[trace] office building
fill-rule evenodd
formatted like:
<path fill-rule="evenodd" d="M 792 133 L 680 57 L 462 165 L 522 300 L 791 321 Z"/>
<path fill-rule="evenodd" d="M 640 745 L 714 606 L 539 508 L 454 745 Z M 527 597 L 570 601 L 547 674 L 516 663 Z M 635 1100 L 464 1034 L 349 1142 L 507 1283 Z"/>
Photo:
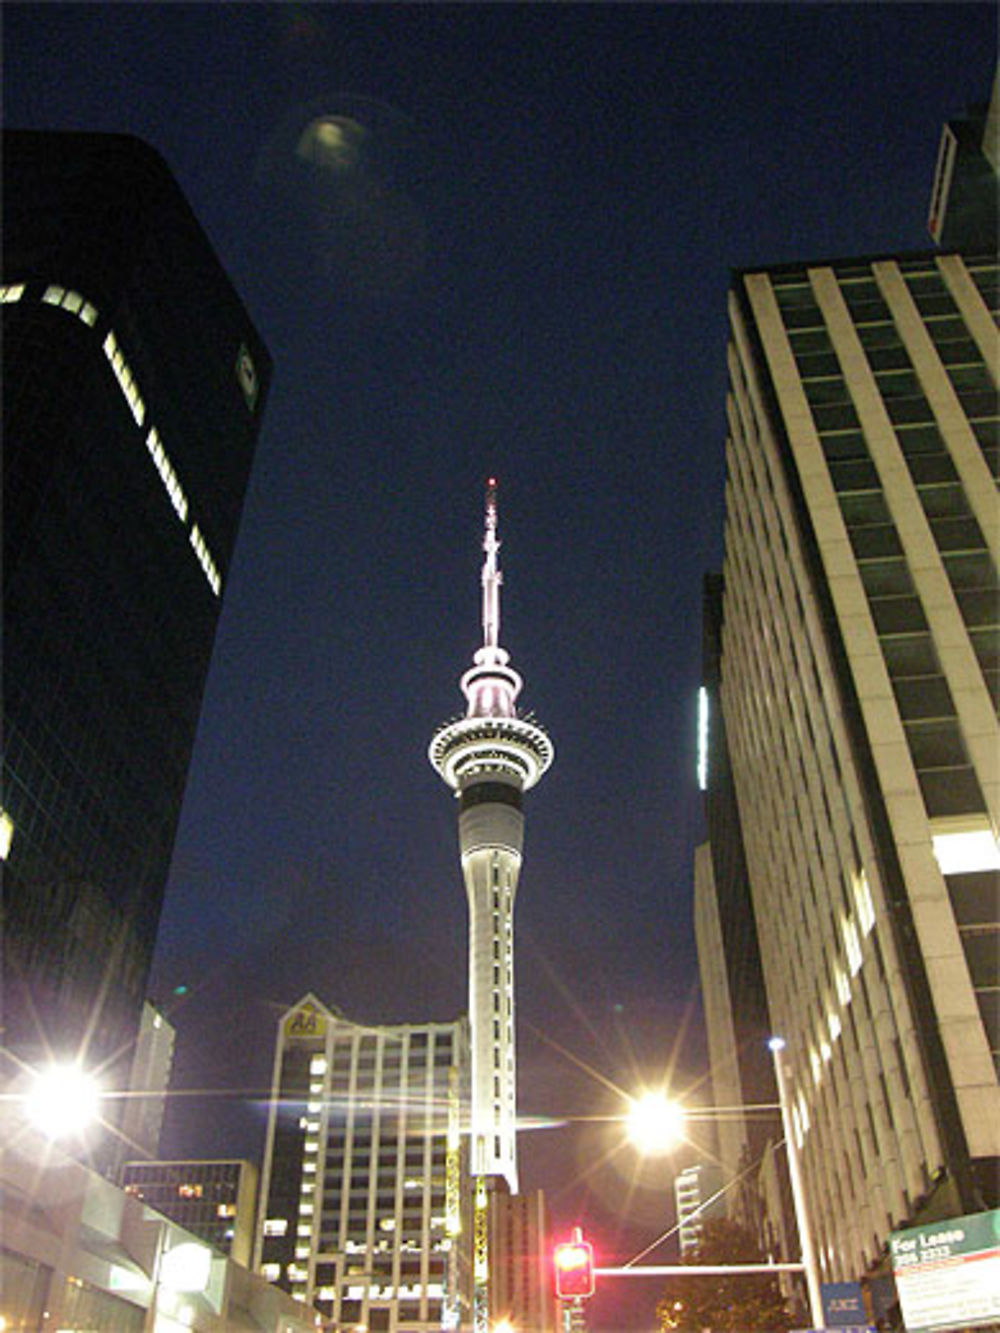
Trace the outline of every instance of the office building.
<path fill-rule="evenodd" d="M 208 665 L 270 375 L 269 355 L 164 161 L 151 148 L 129 136 L 11 131 L 3 139 L 3 494 L 4 767 L 0 849 L 4 852 L 3 1034 L 5 1082 L 53 1056 L 83 1060 L 112 1089 L 126 1087 Z"/>
<path fill-rule="evenodd" d="M 469 1188 L 461 1116 L 468 1093 L 468 1043 L 466 1022 L 370 1027 L 351 1022 L 307 994 L 279 1022 L 258 1219 L 255 1266 L 271 1281 L 318 1310 L 337 1327 L 409 1333 L 468 1327 Z"/>
<path fill-rule="evenodd" d="M 197 1333 L 267 1330 L 271 1333 L 318 1333 L 319 1316 L 148 1204 L 121 1189 L 19 1122 L 19 1110 L 14 1103 L 0 1103 L 0 1137 L 6 1149 L 0 1156 L 0 1195 L 3 1199 L 3 1244 L 0 1248 L 0 1330 L 94 1330 L 103 1333 L 135 1333 L 187 1329 Z"/>
<path fill-rule="evenodd" d="M 487 1180 L 486 1249 L 490 1269 L 488 1323 L 490 1329 L 507 1327 L 527 1333 L 554 1333 L 558 1325 L 557 1301 L 554 1290 L 553 1248 L 544 1193 L 536 1190 L 510 1195 L 503 1177 L 492 1177 Z"/>
<path fill-rule="evenodd" d="M 119 1150 L 123 1162 L 138 1155 L 151 1159 L 158 1156 L 175 1043 L 175 1030 L 158 1007 L 147 1001 L 143 1004 L 133 1055 L 126 1102 L 121 1118 Z"/>
<path fill-rule="evenodd" d="M 458 797 L 460 855 L 469 909 L 469 1013 L 472 1048 L 471 1132 L 473 1176 L 503 1176 L 511 1193 L 517 1193 L 513 915 L 524 837 L 523 793 L 538 781 L 553 761 L 554 748 L 544 729 L 530 716 L 519 715 L 516 704 L 523 680 L 509 665 L 509 654 L 499 644 L 501 575 L 498 564 L 497 493 L 494 479 L 487 485 L 482 590 L 483 644 L 459 682 L 467 703 L 466 715 L 437 729 L 428 752 L 432 764 Z"/>
<path fill-rule="evenodd" d="M 697 1247 L 700 1242 L 704 1221 L 725 1215 L 726 1209 L 723 1192 L 726 1182 L 721 1168 L 715 1163 L 699 1162 L 689 1166 L 677 1174 L 674 1183 L 675 1204 L 678 1226 L 678 1240 L 681 1257 Z"/>
<path fill-rule="evenodd" d="M 1000 508 L 997 503 L 998 266 L 996 254 L 969 251 L 796 264 L 738 273 L 731 289 L 725 549 L 719 687 L 772 1031 L 785 1039 L 793 1122 L 823 1281 L 851 1280 L 885 1271 L 886 1242 L 892 1229 L 995 1207 L 1000 1139 L 997 876 L 1000 865 L 1000 737 L 996 712 L 1000 674 Z"/>
<path fill-rule="evenodd" d="M 768 1144 L 781 1138 L 773 1063 L 767 1044 L 771 1033 L 739 811 L 732 774 L 720 696 L 723 581 L 719 574 L 706 576 L 703 593 L 703 683 L 699 698 L 699 785 L 703 793 L 708 840 L 696 850 L 694 915 L 713 1102 L 719 1113 L 715 1125 L 727 1215 L 765 1241 L 759 1174 Z"/>
<path fill-rule="evenodd" d="M 245 1267 L 252 1263 L 257 1204 L 258 1169 L 251 1162 L 244 1160 L 164 1161 L 130 1161 L 123 1165 L 121 1180 L 125 1192 L 142 1200 L 189 1232 Z"/>
<path fill-rule="evenodd" d="M 995 250 L 999 228 L 997 176 L 1000 164 L 1000 77 L 994 79 L 991 101 L 988 106 L 972 108 L 965 116 L 948 120 L 942 130 L 928 216 L 928 230 L 935 243 L 944 248 L 972 248 L 988 251 Z"/>

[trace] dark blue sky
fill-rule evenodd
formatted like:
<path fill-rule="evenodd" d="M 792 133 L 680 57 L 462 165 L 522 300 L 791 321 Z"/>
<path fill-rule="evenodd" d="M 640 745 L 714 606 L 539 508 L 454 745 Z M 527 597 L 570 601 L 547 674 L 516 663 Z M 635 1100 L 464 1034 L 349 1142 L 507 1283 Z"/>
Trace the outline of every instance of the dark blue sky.
<path fill-rule="evenodd" d="M 274 382 L 226 595 L 161 930 L 154 983 L 161 997 L 184 981 L 191 995 L 177 1007 L 179 1085 L 260 1092 L 269 1080 L 275 1016 L 308 987 L 362 1022 L 454 1018 L 465 1006 L 465 911 L 451 798 L 425 759 L 432 730 L 461 707 L 457 681 L 477 645 L 482 483 L 499 476 L 504 597 L 502 639 L 526 682 L 522 700 L 551 730 L 557 762 L 531 798 L 516 926 L 521 1110 L 555 1120 L 616 1109 L 615 1098 L 553 1048 L 554 1042 L 623 1089 L 679 1056 L 680 1086 L 698 1077 L 702 1061 L 689 900 L 701 817 L 693 773 L 702 575 L 722 560 L 726 281 L 733 266 L 927 247 L 924 220 L 942 120 L 988 97 L 998 34 L 992 5 L 6 5 L 4 13 L 4 118 L 14 126 L 135 132 L 164 153 L 275 357 Z M 599 1156 L 607 1129 L 581 1125 L 523 1136 L 522 1183 L 546 1185 L 560 1223 L 585 1222 L 608 1257 L 628 1258 L 669 1221 L 666 1167 L 643 1176 L 621 1229 L 622 1176 L 604 1168 L 584 1188 L 566 1162 Z M 179 1099 L 164 1146 L 177 1155 L 258 1151 L 262 1111 L 252 1098 Z M 293 149 L 316 115 L 348 117 L 366 133 L 355 166 L 307 167 Z"/>

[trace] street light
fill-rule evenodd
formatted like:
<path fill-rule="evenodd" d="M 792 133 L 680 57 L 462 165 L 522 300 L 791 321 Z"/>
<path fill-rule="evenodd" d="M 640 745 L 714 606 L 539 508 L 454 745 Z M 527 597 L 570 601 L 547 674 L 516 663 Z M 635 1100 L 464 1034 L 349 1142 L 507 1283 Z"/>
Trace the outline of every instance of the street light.
<path fill-rule="evenodd" d="M 632 1100 L 627 1120 L 630 1138 L 642 1152 L 664 1152 L 683 1138 L 683 1125 L 687 1119 L 709 1117 L 720 1112 L 781 1111 L 784 1136 L 787 1147 L 793 1204 L 802 1252 L 802 1265 L 768 1265 L 766 1271 L 792 1268 L 805 1274 L 812 1324 L 818 1329 L 824 1325 L 817 1260 L 806 1209 L 797 1145 L 792 1127 L 782 1055 L 786 1043 L 779 1037 L 772 1037 L 767 1044 L 774 1060 L 779 1098 L 778 1103 L 728 1108 L 702 1108 L 690 1113 L 679 1103 L 670 1100 L 661 1093 L 647 1092 Z"/>
<path fill-rule="evenodd" d="M 786 1044 L 783 1038 L 774 1035 L 767 1044 L 773 1056 L 783 1129 L 787 1152 L 791 1188 L 813 1327 L 823 1327 L 823 1312 L 817 1262 L 806 1205 L 798 1152 L 789 1104 L 783 1054 Z"/>
<path fill-rule="evenodd" d="M 96 1079 L 77 1062 L 53 1065 L 36 1074 L 25 1098 L 25 1115 L 31 1125 L 49 1139 L 63 1139 L 82 1134 L 98 1117 L 100 1090 Z"/>
<path fill-rule="evenodd" d="M 644 1155 L 655 1155 L 665 1153 L 676 1147 L 684 1138 L 685 1111 L 681 1104 L 666 1097 L 664 1093 L 655 1091 L 645 1091 L 639 1097 L 630 1099 L 630 1106 L 626 1119 L 629 1138 Z"/>

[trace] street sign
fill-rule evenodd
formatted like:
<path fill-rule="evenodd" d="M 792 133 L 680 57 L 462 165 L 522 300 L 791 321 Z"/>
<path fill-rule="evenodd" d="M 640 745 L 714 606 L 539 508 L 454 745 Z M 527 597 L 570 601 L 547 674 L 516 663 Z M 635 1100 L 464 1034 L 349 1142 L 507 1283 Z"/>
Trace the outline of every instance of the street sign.
<path fill-rule="evenodd" d="M 861 1285 L 857 1282 L 821 1283 L 820 1289 L 824 1321 L 825 1326 L 829 1328 L 850 1328 L 864 1325 L 867 1319 Z"/>

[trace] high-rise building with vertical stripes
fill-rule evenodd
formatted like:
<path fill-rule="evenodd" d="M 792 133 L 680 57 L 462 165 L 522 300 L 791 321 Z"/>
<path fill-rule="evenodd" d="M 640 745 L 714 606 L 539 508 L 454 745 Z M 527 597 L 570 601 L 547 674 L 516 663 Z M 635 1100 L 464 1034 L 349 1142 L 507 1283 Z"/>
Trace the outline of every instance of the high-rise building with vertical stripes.
<path fill-rule="evenodd" d="M 2 319 L 3 331 L 3 789 L 0 834 L 4 871 L 2 1084 L 52 1057 L 79 1060 L 121 1094 L 127 1083 L 205 681 L 270 377 L 270 359 L 237 294 L 166 164 L 151 147 L 129 136 L 25 131 L 4 134 Z"/>
<path fill-rule="evenodd" d="M 1000 1157 L 998 869 L 1000 865 L 1000 733 L 996 716 L 1000 675 L 1000 505 L 998 501 L 998 267 L 996 254 L 967 251 L 799 263 L 738 273 L 731 287 L 725 547 L 719 689 L 772 1030 L 785 1040 L 793 1122 L 824 1282 L 886 1272 L 886 1240 L 894 1228 L 996 1207 Z"/>
<path fill-rule="evenodd" d="M 469 1094 L 467 1021 L 373 1027 L 352 1023 L 308 993 L 280 1019 L 261 1186 L 255 1264 L 269 1280 L 316 1308 L 337 1328 L 363 1328 L 384 1333 L 421 1333 L 468 1326 L 468 1247 L 470 1195 L 467 1170 L 467 1138 L 462 1137 L 463 1108 Z"/>

